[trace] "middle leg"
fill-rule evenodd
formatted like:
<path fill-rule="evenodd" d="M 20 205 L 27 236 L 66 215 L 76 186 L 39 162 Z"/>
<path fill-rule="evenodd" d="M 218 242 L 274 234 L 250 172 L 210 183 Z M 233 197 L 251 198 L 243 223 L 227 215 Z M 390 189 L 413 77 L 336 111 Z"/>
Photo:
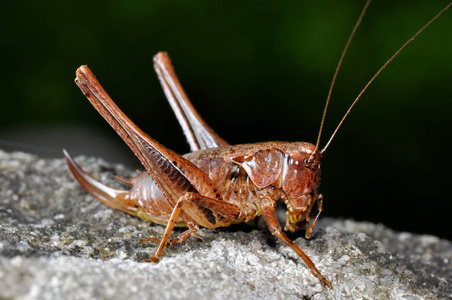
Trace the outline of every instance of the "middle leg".
<path fill-rule="evenodd" d="M 230 225 L 234 221 L 240 220 L 242 214 L 240 209 L 237 205 L 224 201 L 211 198 L 194 193 L 187 193 L 177 201 L 166 227 L 164 234 L 161 239 L 156 239 L 152 238 L 144 240 L 160 242 L 154 256 L 145 262 L 157 262 L 162 256 L 164 251 L 167 246 L 185 242 L 186 239 L 193 234 L 195 234 L 196 230 L 189 229 L 174 239 L 170 239 L 171 233 L 181 212 L 183 211 L 189 215 L 195 222 L 204 227 L 213 228 Z"/>

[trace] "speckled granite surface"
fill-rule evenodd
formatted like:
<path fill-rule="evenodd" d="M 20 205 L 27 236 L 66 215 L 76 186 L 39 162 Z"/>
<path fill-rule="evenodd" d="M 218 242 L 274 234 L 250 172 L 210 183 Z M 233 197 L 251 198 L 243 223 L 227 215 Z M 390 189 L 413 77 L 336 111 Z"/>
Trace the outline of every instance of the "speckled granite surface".
<path fill-rule="evenodd" d="M 452 243 L 432 236 L 423 236 L 407 233 L 397 233 L 381 225 L 323 218 L 310 241 L 305 239 L 301 231 L 291 236 L 310 257 L 325 276 L 333 282 L 334 290 L 324 289 L 292 250 L 279 242 L 262 226 L 255 227 L 247 225 L 217 230 L 203 230 L 204 240 L 189 239 L 186 244 L 176 246 L 166 251 L 163 259 L 157 264 L 142 263 L 143 259 L 149 258 L 157 248 L 153 243 L 144 245 L 139 240 L 149 236 L 161 236 L 164 227 L 150 224 L 128 215 L 104 206 L 81 189 L 71 176 L 63 159 L 45 160 L 23 153 L 0 153 L 0 298 L 23 299 L 101 298 L 112 299 L 226 299 L 336 299 L 340 298 L 405 299 L 452 298 Z M 136 172 L 92 158 L 77 157 L 77 161 L 92 175 L 108 185 L 119 187 L 119 183 L 113 178 L 113 174 L 129 178 Z"/>

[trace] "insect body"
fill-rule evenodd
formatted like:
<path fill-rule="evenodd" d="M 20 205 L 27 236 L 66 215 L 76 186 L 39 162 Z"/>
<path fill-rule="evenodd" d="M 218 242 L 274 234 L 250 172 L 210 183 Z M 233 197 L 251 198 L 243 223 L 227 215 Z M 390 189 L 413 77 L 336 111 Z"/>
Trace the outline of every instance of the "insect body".
<path fill-rule="evenodd" d="M 202 119 L 189 101 L 176 76 L 166 53 L 160 52 L 154 58 L 154 66 L 164 91 L 190 144 L 192 152 L 183 156 L 177 154 L 161 145 L 141 131 L 116 105 L 103 89 L 87 66 L 81 66 L 76 73 L 76 83 L 91 103 L 128 145 L 147 170 L 130 179 L 118 179 L 131 186 L 130 190 L 117 190 L 104 185 L 90 176 L 64 151 L 68 165 L 74 176 L 89 193 L 106 205 L 167 227 L 162 239 L 148 238 L 159 243 L 154 256 L 147 261 L 159 261 L 167 245 L 182 243 L 190 236 L 198 236 L 199 227 L 215 228 L 248 221 L 262 215 L 272 234 L 291 247 L 303 260 L 324 286 L 333 286 L 318 270 L 309 258 L 283 231 L 276 217 L 276 201 L 283 200 L 287 208 L 285 231 L 306 227 L 306 237 L 309 238 L 323 209 L 323 197 L 318 193 L 321 157 L 341 124 L 343 119 L 323 150 L 319 150 L 320 131 L 316 145 L 304 142 L 270 142 L 232 146 L 218 136 Z M 174 226 L 187 226 L 187 230 L 175 238 L 170 239 Z M 347 43 L 347 47 L 370 1 L 368 1 Z M 344 50 L 334 77 L 332 87 L 344 54 Z M 352 106 L 359 100 L 367 85 L 356 99 Z M 393 59 L 394 55 L 377 74 Z"/>
<path fill-rule="evenodd" d="M 184 94 L 175 76 L 166 53 L 160 52 L 154 57 L 155 67 L 167 95 L 174 107 L 181 108 L 176 112 L 194 151 L 182 157 L 160 145 L 145 134 L 124 115 L 105 92 L 87 67 L 83 66 L 78 69 L 76 82 L 93 105 L 112 126 L 133 150 L 148 171 L 139 174 L 130 180 L 120 179 L 132 187 L 129 191 L 111 189 L 86 174 L 65 151 L 70 170 L 85 189 L 104 204 L 159 224 L 167 225 L 167 229 L 156 253 L 150 260 L 157 261 L 161 256 L 166 245 L 181 242 L 199 230 L 199 226 L 213 228 L 228 226 L 233 223 L 246 222 L 262 214 L 272 232 L 299 253 L 324 284 L 331 285 L 320 273 L 309 258 L 283 232 L 275 214 L 276 199 L 282 199 L 287 204 L 286 224 L 285 229 L 293 231 L 297 228 L 308 224 L 305 236 L 309 237 L 322 210 L 322 196 L 318 194 L 320 166 L 320 152 L 315 150 L 315 146 L 309 143 L 299 142 L 271 142 L 230 146 L 213 132 L 198 115 Z M 188 230 L 175 239 L 169 240 L 171 231 L 175 225 L 186 225 Z M 309 223 L 315 212 L 314 220 Z"/>

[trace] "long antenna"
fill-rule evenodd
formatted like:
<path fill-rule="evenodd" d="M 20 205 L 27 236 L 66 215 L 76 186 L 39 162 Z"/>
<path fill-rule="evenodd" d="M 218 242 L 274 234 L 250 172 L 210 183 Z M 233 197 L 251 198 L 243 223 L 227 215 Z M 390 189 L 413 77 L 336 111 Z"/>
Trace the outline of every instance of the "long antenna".
<path fill-rule="evenodd" d="M 317 153 L 319 145 L 321 135 L 323 128 L 327 110 L 330 100 L 332 92 L 338 73 L 343 61 L 345 55 L 353 38 L 356 31 L 360 24 L 371 1 L 372 0 L 368 0 L 365 5 L 361 12 L 361 13 L 353 29 L 345 46 L 337 66 L 331 83 L 326 102 L 322 118 L 318 136 L 315 149 L 313 153 Z"/>
<path fill-rule="evenodd" d="M 410 43 L 422 32 L 434 21 L 451 6 L 452 6 L 452 2 L 451 2 L 425 25 L 415 34 L 401 47 L 392 55 L 389 59 L 375 74 L 365 86 L 359 94 L 351 105 L 342 119 L 339 123 L 329 140 L 325 146 L 321 151 L 322 155 L 324 153 L 333 139 L 337 132 L 352 109 L 355 105 L 360 99 L 363 94 L 369 86 L 388 64 Z M 322 124 L 323 126 L 323 119 Z M 316 148 L 317 151 L 317 145 Z"/>

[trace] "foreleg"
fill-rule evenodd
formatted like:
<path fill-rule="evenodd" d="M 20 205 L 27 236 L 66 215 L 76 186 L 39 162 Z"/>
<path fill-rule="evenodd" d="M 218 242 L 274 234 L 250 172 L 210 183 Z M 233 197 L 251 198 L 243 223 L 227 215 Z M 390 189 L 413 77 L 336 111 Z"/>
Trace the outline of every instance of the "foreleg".
<path fill-rule="evenodd" d="M 306 225 L 306 231 L 305 236 L 306 238 L 310 238 L 310 234 L 314 231 L 316 224 L 320 215 L 323 210 L 323 197 L 322 195 L 318 195 L 316 199 L 317 203 L 317 209 L 318 211 L 312 223 L 312 225 L 309 221 Z"/>
<path fill-rule="evenodd" d="M 276 236 L 283 242 L 289 246 L 301 257 L 313 274 L 315 276 L 319 279 L 322 284 L 332 289 L 332 283 L 326 279 L 315 266 L 311 259 L 283 232 L 281 227 L 277 219 L 275 211 L 275 203 L 272 199 L 268 198 L 263 198 L 261 202 L 262 208 L 262 214 L 272 234 Z"/>

